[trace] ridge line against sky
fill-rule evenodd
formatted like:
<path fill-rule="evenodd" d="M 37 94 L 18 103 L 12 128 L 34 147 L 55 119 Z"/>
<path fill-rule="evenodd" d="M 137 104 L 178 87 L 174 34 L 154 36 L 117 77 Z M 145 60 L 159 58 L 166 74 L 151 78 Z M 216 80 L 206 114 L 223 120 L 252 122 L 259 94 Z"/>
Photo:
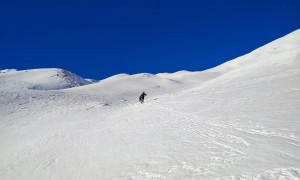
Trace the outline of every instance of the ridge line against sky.
<path fill-rule="evenodd" d="M 37 68 L 63 68 L 87 78 L 102 79 L 121 73 L 133 74 L 146 72 L 153 74 L 167 72 L 174 72 L 182 70 L 199 71 L 211 68 L 230 60 L 248 53 L 266 44 L 300 28 L 300 1 L 290 0 L 285 1 L 277 0 L 270 2 L 254 0 L 241 2 L 234 0 L 224 2 L 218 0 L 204 3 L 197 1 L 122 1 L 118 0 L 106 1 L 33 1 L 13 0 L 0 2 L 0 46 L 1 50 L 0 57 L 0 68 L 32 69 Z"/>

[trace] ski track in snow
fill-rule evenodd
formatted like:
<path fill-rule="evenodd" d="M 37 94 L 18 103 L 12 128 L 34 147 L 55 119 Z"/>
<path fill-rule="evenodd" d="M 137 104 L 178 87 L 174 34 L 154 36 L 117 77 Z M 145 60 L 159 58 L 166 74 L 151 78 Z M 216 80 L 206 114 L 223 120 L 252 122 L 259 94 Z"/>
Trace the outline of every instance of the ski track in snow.
<path fill-rule="evenodd" d="M 13 79 L 21 73 L 30 72 L 0 71 L 0 179 L 10 180 L 21 179 L 107 179 L 150 180 L 175 179 L 229 179 L 233 180 L 274 179 L 300 179 L 300 131 L 299 127 L 300 87 L 299 46 L 288 37 L 278 42 L 288 42 L 294 46 L 284 46 L 274 42 L 245 56 L 210 70 L 198 73 L 183 71 L 172 74 L 152 75 L 148 74 L 128 75 L 118 75 L 94 84 L 63 90 L 57 87 L 74 85 L 65 83 L 56 87 L 55 81 L 62 82 L 56 77 L 44 82 L 40 77 L 50 77 L 57 69 L 47 69 L 45 74 L 38 74 L 40 86 L 35 86 L 31 78 Z M 140 94 L 140 82 L 149 89 L 144 104 L 139 103 L 133 87 L 137 86 Z M 73 84 L 88 83 L 83 79 L 74 75 L 71 79 Z M 130 89 L 130 92 L 120 88 L 116 81 Z M 235 70 L 224 72 L 236 66 L 241 67 Z M 34 70 L 34 74 L 44 72 L 43 70 Z M 58 90 L 42 90 L 45 87 Z M 189 83 L 201 78 L 196 84 Z M 137 84 L 126 84 L 126 80 Z M 30 87 L 42 87 L 34 90 Z M 111 91 L 115 87 L 116 92 Z"/>

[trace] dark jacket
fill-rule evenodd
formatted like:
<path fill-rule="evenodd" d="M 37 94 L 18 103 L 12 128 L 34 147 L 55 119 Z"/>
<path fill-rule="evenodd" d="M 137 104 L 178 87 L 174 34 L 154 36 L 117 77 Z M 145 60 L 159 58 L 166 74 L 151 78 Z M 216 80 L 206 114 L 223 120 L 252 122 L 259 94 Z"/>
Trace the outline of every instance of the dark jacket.
<path fill-rule="evenodd" d="M 139 98 L 140 102 L 142 100 L 144 100 L 144 97 L 147 95 L 144 91 L 140 96 Z"/>

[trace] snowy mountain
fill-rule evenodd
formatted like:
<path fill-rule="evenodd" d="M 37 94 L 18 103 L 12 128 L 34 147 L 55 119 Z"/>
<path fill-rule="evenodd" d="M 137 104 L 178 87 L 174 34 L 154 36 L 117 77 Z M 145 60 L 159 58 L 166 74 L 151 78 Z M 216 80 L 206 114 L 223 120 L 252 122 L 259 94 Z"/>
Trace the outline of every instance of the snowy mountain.
<path fill-rule="evenodd" d="M 16 88 L 25 88 L 43 90 L 55 90 L 74 87 L 89 84 L 92 82 L 82 78 L 75 74 L 63 69 L 47 68 L 49 69 L 37 69 L 17 71 L 16 69 L 12 69 L 0 70 L 0 77 L 3 81 L 7 81 L 11 84 L 15 84 Z"/>
<path fill-rule="evenodd" d="M 300 55 L 300 29 L 257 49 L 214 68 L 198 72 L 181 71 L 174 73 L 149 74 L 145 73 L 132 75 L 121 74 L 90 84 L 90 82 L 70 73 L 58 75 L 61 70 L 53 69 L 41 69 L 24 71 L 8 70 L 0 70 L 0 179 L 155 179 L 300 179 Z M 144 104 L 137 103 L 137 98 L 143 90 L 148 94 Z M 87 85 L 65 89 L 69 86 Z"/>

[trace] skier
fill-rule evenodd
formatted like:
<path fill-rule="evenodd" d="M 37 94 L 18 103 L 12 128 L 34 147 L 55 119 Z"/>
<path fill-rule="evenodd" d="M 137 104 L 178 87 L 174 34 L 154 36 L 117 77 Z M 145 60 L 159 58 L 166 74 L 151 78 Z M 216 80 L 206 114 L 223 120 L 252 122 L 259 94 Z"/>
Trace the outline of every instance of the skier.
<path fill-rule="evenodd" d="M 139 100 L 142 104 L 144 102 L 144 98 L 147 94 L 144 92 L 140 95 Z"/>

